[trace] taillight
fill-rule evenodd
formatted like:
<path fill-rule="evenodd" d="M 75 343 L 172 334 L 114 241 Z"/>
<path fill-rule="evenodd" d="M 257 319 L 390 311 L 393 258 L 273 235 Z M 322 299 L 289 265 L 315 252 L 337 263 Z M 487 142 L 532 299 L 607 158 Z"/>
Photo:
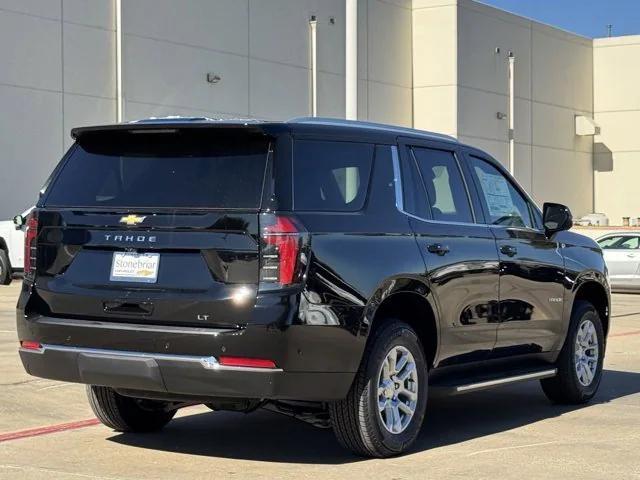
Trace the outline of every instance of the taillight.
<path fill-rule="evenodd" d="M 261 287 L 287 286 L 296 282 L 300 268 L 299 258 L 302 236 L 302 230 L 292 218 L 270 214 L 263 214 L 260 221 L 262 242 L 261 249 L 260 277 Z"/>
<path fill-rule="evenodd" d="M 38 220 L 36 215 L 33 213 L 27 218 L 25 231 L 24 252 L 24 271 L 25 277 L 35 271 L 36 263 L 36 257 L 37 245 L 36 245 L 38 229 Z"/>

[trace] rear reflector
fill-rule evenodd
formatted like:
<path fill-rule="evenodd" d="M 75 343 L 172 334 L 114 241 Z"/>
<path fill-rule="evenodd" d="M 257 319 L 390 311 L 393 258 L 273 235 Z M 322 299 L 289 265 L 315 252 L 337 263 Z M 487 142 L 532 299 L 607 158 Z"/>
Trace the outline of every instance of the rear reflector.
<path fill-rule="evenodd" d="M 271 360 L 266 359 L 250 358 L 243 357 L 225 356 L 220 356 L 218 360 L 220 365 L 225 366 L 241 367 L 262 368 L 272 369 L 276 368 L 276 364 Z"/>
<path fill-rule="evenodd" d="M 20 344 L 21 348 L 29 350 L 40 350 L 42 349 L 42 345 L 40 343 L 33 341 L 20 341 Z"/>

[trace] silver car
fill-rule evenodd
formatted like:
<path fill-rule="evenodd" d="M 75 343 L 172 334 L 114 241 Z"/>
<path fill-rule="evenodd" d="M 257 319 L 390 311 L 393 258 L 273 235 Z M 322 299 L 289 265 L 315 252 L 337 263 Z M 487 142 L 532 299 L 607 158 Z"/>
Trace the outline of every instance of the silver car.
<path fill-rule="evenodd" d="M 601 237 L 596 240 L 599 245 L 603 250 L 604 258 L 608 267 L 611 286 L 613 290 L 640 290 L 640 232 L 618 232 L 608 234 Z"/>

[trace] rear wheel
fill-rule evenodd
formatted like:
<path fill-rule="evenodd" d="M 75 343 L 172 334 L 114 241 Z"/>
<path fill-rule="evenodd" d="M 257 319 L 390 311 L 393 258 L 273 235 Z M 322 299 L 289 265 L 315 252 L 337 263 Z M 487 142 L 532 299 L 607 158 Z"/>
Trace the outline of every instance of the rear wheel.
<path fill-rule="evenodd" d="M 358 373 L 346 399 L 330 404 L 329 408 L 332 427 L 340 444 L 359 455 L 371 457 L 390 457 L 404 452 L 414 443 L 421 429 L 426 409 L 428 382 L 427 366 L 421 344 L 414 330 L 407 324 L 395 321 L 376 331 L 367 348 Z"/>
<path fill-rule="evenodd" d="M 579 301 L 574 307 L 569 330 L 566 340 L 557 362 L 558 374 L 554 377 L 542 380 L 541 385 L 544 392 L 549 399 L 556 403 L 571 404 L 579 404 L 588 402 L 597 392 L 601 380 L 605 346 L 604 333 L 601 320 L 597 311 L 591 303 L 584 301 Z"/>
<path fill-rule="evenodd" d="M 160 430 L 172 419 L 176 412 L 175 410 L 165 411 L 165 402 L 121 396 L 110 387 L 87 385 L 87 393 L 90 405 L 97 418 L 106 426 L 120 432 L 148 432 Z"/>
<path fill-rule="evenodd" d="M 0 284 L 5 285 L 9 285 L 12 279 L 12 275 L 10 263 L 7 254 L 5 250 L 0 250 Z"/>

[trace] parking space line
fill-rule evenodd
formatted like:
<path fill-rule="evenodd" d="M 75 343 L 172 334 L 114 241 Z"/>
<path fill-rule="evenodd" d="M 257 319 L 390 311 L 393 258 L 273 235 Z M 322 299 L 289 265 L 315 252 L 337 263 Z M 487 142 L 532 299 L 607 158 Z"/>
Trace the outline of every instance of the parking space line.
<path fill-rule="evenodd" d="M 615 334 L 610 334 L 609 337 L 621 337 L 628 336 L 639 335 L 640 334 L 640 330 L 635 330 L 637 331 L 632 331 L 619 333 Z"/>
<path fill-rule="evenodd" d="M 93 426 L 99 424 L 99 420 L 95 418 L 84 420 L 47 426 L 39 427 L 0 434 L 0 443 L 7 441 L 20 439 L 55 433 L 63 431 L 73 430 Z"/>

